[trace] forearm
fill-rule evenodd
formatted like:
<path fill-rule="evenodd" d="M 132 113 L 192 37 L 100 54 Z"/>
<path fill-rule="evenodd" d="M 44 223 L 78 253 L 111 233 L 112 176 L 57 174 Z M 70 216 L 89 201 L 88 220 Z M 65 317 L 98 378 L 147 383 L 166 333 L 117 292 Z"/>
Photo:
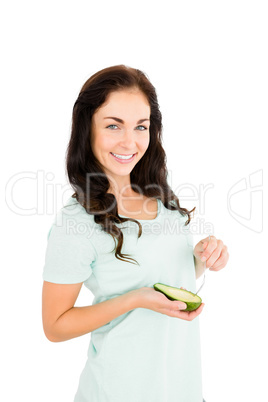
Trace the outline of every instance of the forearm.
<path fill-rule="evenodd" d="M 205 267 L 205 263 L 201 261 L 196 259 L 194 255 L 194 262 L 195 266 L 196 278 L 197 279 L 203 274 L 204 274 Z"/>
<path fill-rule="evenodd" d="M 87 334 L 108 323 L 119 316 L 128 312 L 138 307 L 137 298 L 135 291 L 131 291 L 124 294 L 94 305 L 79 307 L 73 307 L 60 316 L 54 324 L 51 330 L 51 333 L 48 339 L 53 342 L 59 342 L 64 341 Z"/>

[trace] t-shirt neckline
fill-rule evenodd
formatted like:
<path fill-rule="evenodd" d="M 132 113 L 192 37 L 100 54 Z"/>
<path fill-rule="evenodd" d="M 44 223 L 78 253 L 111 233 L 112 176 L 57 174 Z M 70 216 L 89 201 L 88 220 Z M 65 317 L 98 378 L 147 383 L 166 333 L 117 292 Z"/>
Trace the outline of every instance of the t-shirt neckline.
<path fill-rule="evenodd" d="M 119 217 L 125 218 L 129 218 L 134 219 L 139 222 L 154 222 L 159 219 L 161 210 L 161 201 L 159 199 L 155 199 L 157 200 L 157 216 L 153 219 L 141 219 L 133 218 L 119 214 Z"/>

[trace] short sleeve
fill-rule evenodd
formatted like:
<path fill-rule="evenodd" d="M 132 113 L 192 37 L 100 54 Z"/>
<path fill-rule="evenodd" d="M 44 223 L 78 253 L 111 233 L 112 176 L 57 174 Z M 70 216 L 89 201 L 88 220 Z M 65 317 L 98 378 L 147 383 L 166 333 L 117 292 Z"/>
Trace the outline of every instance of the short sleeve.
<path fill-rule="evenodd" d="M 186 236 L 187 244 L 190 248 L 193 248 L 193 235 L 191 229 L 191 220 L 186 226 L 186 223 L 188 219 L 188 215 L 182 215 L 180 216 L 181 224 L 181 230 L 183 235 Z"/>
<path fill-rule="evenodd" d="M 62 214 L 62 219 L 55 219 L 48 233 L 47 240 L 47 246 L 45 256 L 45 264 L 43 268 L 43 280 L 50 282 L 62 284 L 71 284 L 83 282 L 89 278 L 93 272 L 92 265 L 97 256 L 96 250 L 91 241 L 83 232 L 78 224 L 74 224 L 74 220 L 66 217 Z M 60 224 L 54 222 L 56 221 L 60 222 Z"/>

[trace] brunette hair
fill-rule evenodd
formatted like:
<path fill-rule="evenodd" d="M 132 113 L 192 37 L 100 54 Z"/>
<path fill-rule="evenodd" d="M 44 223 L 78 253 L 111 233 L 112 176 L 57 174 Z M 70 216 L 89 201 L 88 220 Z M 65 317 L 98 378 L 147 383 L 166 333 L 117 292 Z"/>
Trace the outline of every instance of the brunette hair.
<path fill-rule="evenodd" d="M 160 199 L 167 209 L 179 211 L 182 216 L 188 215 L 188 219 L 184 225 L 188 225 L 191 219 L 190 214 L 196 207 L 189 211 L 185 208 L 181 208 L 179 201 L 167 182 L 166 154 L 162 146 L 162 116 L 159 108 L 156 90 L 149 80 L 145 73 L 140 70 L 123 65 L 116 65 L 97 72 L 86 81 L 82 87 L 73 108 L 71 135 L 66 153 L 66 166 L 69 182 L 75 192 L 72 196 L 83 206 L 88 214 L 92 214 L 96 223 L 101 225 L 102 229 L 113 237 L 115 244 L 115 257 L 123 261 L 127 260 L 137 261 L 121 253 L 123 242 L 123 234 L 121 230 L 115 223 L 122 223 L 126 221 L 133 221 L 139 225 L 138 239 L 142 233 L 142 226 L 136 219 L 119 217 L 116 198 L 113 194 L 107 192 L 110 186 L 107 176 L 93 153 L 91 146 L 91 124 L 92 116 L 105 101 L 108 95 L 112 92 L 125 89 L 137 89 L 144 93 L 150 106 L 150 140 L 149 145 L 144 155 L 135 166 L 130 174 L 131 187 L 136 192 L 144 194 L 146 197 Z"/>

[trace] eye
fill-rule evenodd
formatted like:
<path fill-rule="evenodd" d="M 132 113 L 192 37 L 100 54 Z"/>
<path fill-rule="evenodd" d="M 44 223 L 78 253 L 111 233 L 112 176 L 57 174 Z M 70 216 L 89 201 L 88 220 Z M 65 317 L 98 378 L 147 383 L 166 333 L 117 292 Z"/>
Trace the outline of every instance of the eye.
<path fill-rule="evenodd" d="M 138 127 L 137 125 L 138 131 L 143 131 L 147 130 L 147 127 L 143 126 L 144 125 L 139 125 Z M 118 126 L 114 124 L 112 124 L 106 127 L 107 128 L 112 128 L 110 129 L 114 130 L 114 127 L 118 128 Z"/>
<path fill-rule="evenodd" d="M 144 126 L 141 125 L 136 127 L 142 127 L 144 129 L 138 131 L 143 131 L 148 129 Z"/>
<path fill-rule="evenodd" d="M 117 125 L 112 124 L 107 127 L 108 128 L 113 127 L 117 127 Z"/>

